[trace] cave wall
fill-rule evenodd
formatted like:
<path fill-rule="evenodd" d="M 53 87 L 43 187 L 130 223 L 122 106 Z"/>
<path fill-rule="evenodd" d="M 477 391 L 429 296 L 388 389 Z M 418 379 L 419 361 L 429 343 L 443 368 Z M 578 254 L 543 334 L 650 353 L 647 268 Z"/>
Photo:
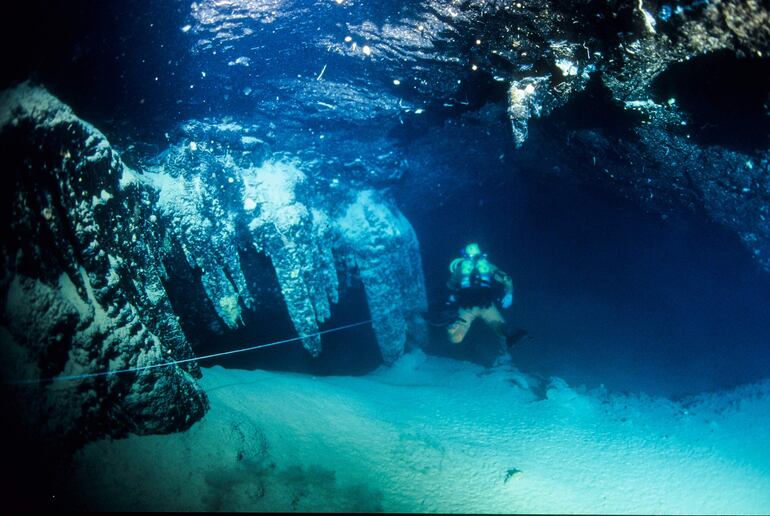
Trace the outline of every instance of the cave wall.
<path fill-rule="evenodd" d="M 9 231 L 2 241 L 3 381 L 32 381 L 18 386 L 18 415 L 30 429 L 61 438 L 65 442 L 126 433 L 165 432 L 186 428 L 205 413 L 208 401 L 194 379 L 201 374 L 194 363 L 141 371 L 129 375 L 86 378 L 64 387 L 47 382 L 34 383 L 45 378 L 86 374 L 109 369 L 137 368 L 190 357 L 192 353 L 160 284 L 164 269 L 152 247 L 157 246 L 157 220 L 151 207 L 154 193 L 139 186 L 124 185 L 125 176 L 132 174 L 97 129 L 76 117 L 70 109 L 43 90 L 25 84 L 1 95 L 0 111 L 6 175 L 3 193 L 3 226 Z"/>

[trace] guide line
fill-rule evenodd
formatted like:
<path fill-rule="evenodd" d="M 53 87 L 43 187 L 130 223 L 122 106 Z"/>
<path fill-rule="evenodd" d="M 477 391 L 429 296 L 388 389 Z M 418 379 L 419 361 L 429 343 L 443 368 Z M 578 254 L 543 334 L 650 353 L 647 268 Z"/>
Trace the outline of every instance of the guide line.
<path fill-rule="evenodd" d="M 7 383 L 14 384 L 37 384 L 47 382 L 54 382 L 69 381 L 121 374 L 177 365 L 189 362 L 198 361 L 275 346 L 299 341 L 303 339 L 326 334 L 336 332 L 371 323 L 371 319 L 366 320 L 320 331 L 310 334 L 253 346 L 242 348 L 196 357 L 179 360 L 174 360 L 162 363 L 130 368 L 75 375 L 68 375 L 45 378 L 13 381 Z"/>

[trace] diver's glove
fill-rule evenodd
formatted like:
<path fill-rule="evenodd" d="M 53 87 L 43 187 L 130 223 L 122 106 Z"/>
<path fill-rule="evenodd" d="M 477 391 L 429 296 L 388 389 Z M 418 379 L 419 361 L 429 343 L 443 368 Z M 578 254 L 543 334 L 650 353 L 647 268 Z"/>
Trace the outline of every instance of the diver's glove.
<path fill-rule="evenodd" d="M 502 298 L 501 303 L 502 307 L 505 309 L 509 308 L 512 304 L 513 300 L 513 296 L 511 292 L 507 293 L 506 293 L 504 297 Z"/>

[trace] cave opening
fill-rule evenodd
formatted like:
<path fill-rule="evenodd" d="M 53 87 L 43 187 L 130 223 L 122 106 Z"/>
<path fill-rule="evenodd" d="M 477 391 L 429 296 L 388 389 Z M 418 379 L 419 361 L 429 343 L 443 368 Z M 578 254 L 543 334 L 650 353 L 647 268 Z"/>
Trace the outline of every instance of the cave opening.
<path fill-rule="evenodd" d="M 474 195 L 446 196 L 441 204 L 410 203 L 411 195 L 422 195 L 406 187 L 401 193 L 405 212 L 420 238 L 429 301 L 434 310 L 445 302 L 448 265 L 466 242 L 477 241 L 493 262 L 512 276 L 516 292 L 513 308 L 505 313 L 512 325 L 528 330 L 533 339 L 512 351 L 513 364 L 527 373 L 564 378 L 569 384 L 675 396 L 720 389 L 762 379 L 770 368 L 770 358 L 764 351 L 770 336 L 770 278 L 756 266 L 749 252 L 731 232 L 694 214 L 669 214 L 665 219 L 602 187 L 566 181 L 542 169 L 519 170 L 503 163 L 496 175 L 498 182 L 477 188 Z M 499 350 L 495 336 L 478 322 L 461 345 L 450 344 L 442 328 L 432 328 L 427 352 L 491 366 Z"/>
<path fill-rule="evenodd" d="M 549 125 L 568 130 L 594 129 L 613 137 L 617 136 L 632 140 L 636 138 L 634 128 L 640 125 L 644 118 L 642 114 L 635 111 L 625 109 L 623 105 L 613 97 L 611 90 L 604 84 L 600 73 L 592 73 L 584 90 L 576 94 L 563 106 L 556 109 L 547 117 L 539 121 L 542 124 Z"/>
<path fill-rule="evenodd" d="M 724 50 L 701 55 L 683 62 L 673 63 L 653 80 L 652 89 L 654 101 L 661 103 L 674 99 L 677 106 L 689 116 L 691 122 L 682 129 L 696 141 L 708 145 L 718 145 L 744 152 L 754 152 L 766 149 L 770 143 L 770 59 L 757 57 L 738 57 L 734 51 Z"/>

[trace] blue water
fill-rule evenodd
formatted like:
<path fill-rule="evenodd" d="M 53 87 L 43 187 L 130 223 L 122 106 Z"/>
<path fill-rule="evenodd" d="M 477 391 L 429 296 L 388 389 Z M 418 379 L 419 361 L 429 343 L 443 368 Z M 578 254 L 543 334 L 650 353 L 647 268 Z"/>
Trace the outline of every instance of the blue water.
<path fill-rule="evenodd" d="M 330 53 L 314 40 L 344 41 L 347 25 L 369 21 L 378 26 L 411 15 L 414 6 L 385 3 L 279 2 L 275 8 L 236 2 L 219 9 L 217 15 L 251 10 L 254 20 L 235 19 L 230 38 L 212 38 L 226 20 L 214 19 L 186 2 L 146 1 L 127 7 L 111 3 L 72 2 L 48 5 L 37 28 L 21 36 L 36 58 L 15 57 L 6 69 L 13 77 L 30 73 L 108 135 L 131 164 L 136 153 L 160 151 L 175 137 L 178 123 L 197 118 L 226 119 L 269 128 L 274 134 L 274 150 L 314 150 L 349 157 L 367 153 L 399 153 L 414 165 L 401 181 L 389 186 L 419 236 L 430 304 L 442 304 L 448 264 L 466 241 L 476 240 L 516 282 L 516 302 L 510 316 L 535 339 L 515 352 L 515 361 L 526 370 L 545 375 L 558 374 L 573 382 L 674 395 L 728 387 L 765 377 L 770 368 L 766 345 L 770 337 L 770 282 L 731 233 L 694 215 L 643 213 L 634 203 L 602 188 L 557 181 L 533 165 L 517 169 L 497 157 L 512 152 L 505 123 L 490 137 L 486 125 L 467 125 L 456 130 L 446 142 L 430 143 L 447 157 L 431 156 L 440 166 L 431 166 L 419 146 L 431 131 L 488 102 L 500 104 L 505 87 L 482 81 L 465 88 L 465 104 L 430 110 L 423 119 L 409 118 L 386 135 L 378 134 L 378 119 L 359 120 L 355 106 L 325 113 L 314 95 L 303 98 L 298 84 L 323 72 L 325 79 L 352 85 L 365 103 L 382 93 L 430 107 L 446 99 L 430 99 L 402 73 L 398 87 L 392 81 L 397 62 L 390 56 L 375 61 Z M 290 369 L 326 374 L 362 374 L 380 365 L 371 330 L 360 329 L 351 334 L 325 337 L 325 352 L 315 361 L 299 349 L 280 349 L 222 360 L 229 367 Z M 281 339 L 292 332 L 286 311 L 278 308 L 261 314 L 248 313 L 246 328 L 203 340 L 198 353 L 205 354 L 241 344 Z M 464 347 L 448 349 L 438 331 L 433 331 L 429 352 L 489 364 L 498 351 L 482 328 L 475 328 Z M 363 318 L 360 290 L 351 289 L 326 327 Z M 325 132 L 327 145 L 307 136 Z M 358 341 L 355 355 L 349 352 L 349 341 Z M 245 55 L 249 65 L 232 63 Z"/>
<path fill-rule="evenodd" d="M 421 21 L 421 2 L 246 0 L 199 1 L 146 0 L 129 3 L 76 0 L 56 3 L 28 2 L 19 8 L 39 22 L 21 34 L 1 33 L 3 48 L 24 48 L 27 52 L 8 55 L 2 86 L 31 76 L 105 134 L 127 164 L 137 168 L 184 138 L 181 124 L 199 121 L 240 124 L 268 142 L 274 155 L 294 157 L 308 165 L 311 188 L 338 179 L 350 191 L 371 187 L 387 194 L 410 222 L 418 237 L 430 311 L 439 312 L 447 296 L 448 266 L 465 244 L 474 240 L 514 281 L 515 303 L 504 315 L 533 338 L 512 349 L 510 362 L 530 380 L 560 378 L 569 386 L 678 399 L 762 381 L 770 376 L 770 275 L 762 270 L 735 232 L 709 220 L 704 213 L 674 208 L 651 211 L 607 184 L 571 178 L 571 165 L 533 157 L 517 158 L 506 113 L 507 83 L 483 72 L 455 74 L 449 69 L 425 64 L 419 50 L 399 54 L 399 32 L 380 40 L 377 34 L 403 20 Z M 368 400 L 378 408 L 378 380 L 400 396 L 411 366 L 425 384 L 455 373 L 447 358 L 470 363 L 457 366 L 470 393 L 475 378 L 490 373 L 500 357 L 499 342 L 488 328 L 477 322 L 462 345 L 448 344 L 443 326 L 429 326 L 427 369 L 418 371 L 422 354 L 414 354 L 392 374 L 385 370 L 372 327 L 365 325 L 322 336 L 323 352 L 314 358 L 297 343 L 215 358 L 201 366 L 226 368 L 208 373 L 223 384 L 257 369 L 259 378 L 280 378 L 291 386 L 274 393 L 297 405 L 289 376 L 273 376 L 273 372 L 303 373 L 298 386 L 317 376 L 327 377 L 321 402 L 329 403 L 362 385 L 374 392 Z M 243 313 L 243 325 L 235 329 L 205 326 L 187 300 L 206 298 L 201 286 L 188 278 L 169 278 L 164 286 L 196 355 L 200 356 L 296 337 L 296 332 L 264 255 L 241 249 L 246 279 L 265 291 L 269 303 Z M 532 135 L 548 133 L 554 120 L 578 128 L 592 127 L 625 137 L 635 115 L 616 110 L 592 119 L 592 105 L 575 103 L 530 126 Z M 371 318 L 362 284 L 352 280 L 320 330 L 329 330 Z M 545 411 L 555 419 L 578 410 L 562 399 L 573 392 L 557 382 L 556 396 Z M 658 20 L 669 23 L 679 7 L 690 13 L 704 2 L 658 4 Z M 220 391 L 213 399 L 228 425 L 239 403 Z M 344 38 L 367 25 L 377 28 L 356 37 L 357 51 Z M 404 411 L 404 420 L 429 413 L 417 404 Z M 722 141 L 712 128 L 705 129 L 707 144 Z M 448 382 L 431 395 L 439 399 L 455 386 Z M 685 440 L 696 433 L 684 423 L 678 435 Z M 420 440 L 404 429 L 395 441 Z M 676 75 L 659 87 L 679 88 Z M 438 47 L 430 51 L 452 57 L 451 48 Z M 729 140 L 737 147 L 746 140 L 741 133 Z M 538 418 L 537 405 L 526 405 L 534 421 Z M 662 421 L 680 421 L 681 414 L 666 414 Z M 653 425 L 644 438 L 661 439 Z M 496 370 L 492 379 L 514 383 Z M 231 485 L 212 481 L 226 495 Z M 456 407 L 476 409 L 458 397 Z M 700 109 L 711 97 L 706 94 L 693 109 Z M 476 34 L 463 34 L 473 49 Z M 498 395 L 493 380 L 483 388 Z M 363 156 L 372 169 L 355 164 Z M 718 429 L 731 436 L 728 424 Z M 374 55 L 362 52 L 370 44 Z"/>

